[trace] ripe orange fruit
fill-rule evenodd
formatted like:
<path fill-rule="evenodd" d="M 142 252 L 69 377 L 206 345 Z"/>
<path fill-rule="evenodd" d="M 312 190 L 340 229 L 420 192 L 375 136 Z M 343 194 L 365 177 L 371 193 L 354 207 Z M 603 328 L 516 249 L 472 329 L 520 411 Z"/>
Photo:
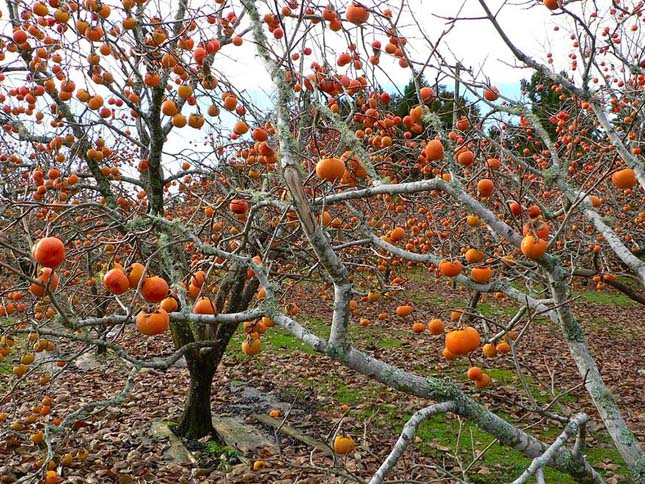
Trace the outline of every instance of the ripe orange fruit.
<path fill-rule="evenodd" d="M 216 314 L 216 309 L 214 305 L 211 300 L 205 297 L 203 297 L 197 300 L 193 308 L 193 313 L 198 314 Z"/>
<path fill-rule="evenodd" d="M 360 25 L 364 23 L 368 20 L 369 16 L 369 11 L 365 7 L 355 4 L 351 4 L 353 5 L 348 6 L 346 10 L 345 17 L 348 21 L 356 25 Z"/>
<path fill-rule="evenodd" d="M 322 158 L 316 165 L 316 174 L 319 179 L 333 182 L 342 178 L 346 169 L 345 164 L 340 158 Z"/>
<path fill-rule="evenodd" d="M 14 42 L 19 45 L 23 44 L 26 42 L 28 37 L 26 32 L 22 30 L 18 29 L 13 32 L 13 36 L 12 37 Z"/>
<path fill-rule="evenodd" d="M 181 84 L 177 89 L 177 93 L 179 97 L 185 100 L 189 98 L 193 93 L 193 89 L 190 85 L 186 84 Z"/>
<path fill-rule="evenodd" d="M 35 260 L 44 267 L 55 268 L 63 262 L 65 258 L 65 248 L 63 242 L 59 239 L 55 237 L 48 237 L 38 240 L 31 251 Z"/>
<path fill-rule="evenodd" d="M 252 356 L 258 354 L 261 350 L 261 342 L 259 338 L 248 337 L 242 344 L 242 349 L 245 354 Z"/>
<path fill-rule="evenodd" d="M 467 225 L 471 227 L 476 227 L 480 225 L 481 221 L 480 217 L 474 214 L 468 215 L 468 216 L 466 220 Z"/>
<path fill-rule="evenodd" d="M 143 275 L 145 268 L 143 264 L 134 262 L 136 263 L 131 264 L 127 271 L 127 276 L 129 283 L 129 287 L 133 289 L 137 288 L 141 278 Z"/>
<path fill-rule="evenodd" d="M 58 479 L 58 475 L 56 471 L 54 470 L 49 470 L 46 472 L 45 483 L 46 484 L 56 484 Z"/>
<path fill-rule="evenodd" d="M 474 328 L 469 326 L 461 330 L 452 331 L 446 334 L 445 345 L 449 352 L 455 355 L 464 355 L 474 350 L 479 346 L 480 338 L 478 331 Z"/>
<path fill-rule="evenodd" d="M 469 150 L 467 150 L 460 152 L 457 156 L 457 161 L 462 165 L 466 167 L 471 166 L 473 163 L 475 158 L 473 152 Z"/>
<path fill-rule="evenodd" d="M 467 250 L 465 254 L 465 258 L 468 263 L 477 263 L 481 262 L 484 258 L 484 253 L 476 249 L 472 248 Z"/>
<path fill-rule="evenodd" d="M 482 378 L 483 372 L 480 367 L 470 367 L 467 372 L 467 377 L 471 380 L 476 381 Z"/>
<path fill-rule="evenodd" d="M 456 322 L 460 320 L 463 314 L 463 311 L 461 310 L 454 310 L 450 312 L 450 321 L 452 322 Z"/>
<path fill-rule="evenodd" d="M 488 357 L 492 357 L 496 356 L 497 351 L 494 345 L 490 343 L 488 343 L 483 346 L 482 351 L 484 355 Z"/>
<path fill-rule="evenodd" d="M 459 260 L 454 262 L 446 260 L 442 260 L 439 265 L 439 272 L 445 276 L 450 277 L 454 277 L 460 274 L 463 268 L 463 266 Z"/>
<path fill-rule="evenodd" d="M 496 351 L 499 353 L 505 354 L 510 352 L 511 348 L 508 342 L 503 341 L 499 343 L 498 343 L 496 347 Z"/>
<path fill-rule="evenodd" d="M 247 212 L 249 207 L 249 206 L 248 202 L 244 199 L 238 198 L 239 199 L 234 199 L 230 202 L 229 207 L 230 210 L 234 213 L 239 214 L 243 214 Z"/>
<path fill-rule="evenodd" d="M 355 447 L 355 443 L 351 436 L 345 436 L 337 435 L 334 441 L 334 451 L 336 454 L 345 455 L 350 453 L 354 451 Z"/>
<path fill-rule="evenodd" d="M 490 382 L 490 377 L 486 373 L 482 373 L 481 377 L 479 379 L 475 380 L 475 384 L 477 388 L 484 388 L 488 386 Z"/>
<path fill-rule="evenodd" d="M 401 305 L 396 308 L 396 312 L 398 316 L 405 317 L 409 316 L 413 311 L 415 307 L 408 305 Z"/>
<path fill-rule="evenodd" d="M 244 121 L 242 120 L 238 120 L 234 125 L 233 129 L 234 133 L 239 134 L 237 135 L 242 135 L 248 132 L 249 130 L 248 124 Z"/>
<path fill-rule="evenodd" d="M 492 88 L 485 89 L 483 93 L 483 97 L 487 100 L 491 102 L 492 102 L 496 101 L 499 97 L 499 89 L 496 87 L 490 87 Z"/>
<path fill-rule="evenodd" d="M 392 242 L 397 242 L 401 240 L 405 237 L 405 230 L 401 227 L 395 227 L 389 234 L 389 238 L 390 238 Z"/>
<path fill-rule="evenodd" d="M 441 319 L 432 319 L 428 324 L 428 329 L 432 335 L 438 335 L 443 334 L 444 330 L 444 324 Z"/>
<path fill-rule="evenodd" d="M 425 324 L 421 322 L 417 322 L 412 325 L 412 330 L 415 334 L 419 334 L 424 332 L 426 328 Z"/>
<path fill-rule="evenodd" d="M 127 277 L 123 270 L 119 268 L 116 268 L 109 271 L 104 275 L 103 280 L 103 284 L 112 294 L 119 295 L 124 293 L 128 290 L 130 286 L 130 282 Z"/>
<path fill-rule="evenodd" d="M 481 284 L 485 284 L 489 282 L 493 274 L 493 272 L 491 268 L 487 266 L 482 267 L 476 267 L 471 270 L 471 279 L 476 282 Z"/>
<path fill-rule="evenodd" d="M 178 302 L 174 297 L 170 296 L 165 298 L 160 302 L 160 308 L 165 310 L 166 312 L 171 313 L 177 311 L 177 310 L 179 306 Z"/>
<path fill-rule="evenodd" d="M 546 252 L 547 244 L 545 240 L 535 237 L 531 235 L 527 235 L 522 239 L 520 248 L 522 253 L 526 256 L 531 259 L 538 259 L 542 257 Z"/>
<path fill-rule="evenodd" d="M 163 309 L 161 308 L 153 312 L 149 312 L 144 309 L 139 312 L 136 318 L 136 327 L 138 331 L 145 335 L 150 336 L 156 335 L 164 332 L 168 329 L 170 321 L 168 313 Z"/>
<path fill-rule="evenodd" d="M 484 197 L 488 197 L 493 193 L 494 187 L 492 180 L 488 179 L 483 179 L 478 182 L 477 186 L 477 190 L 480 196 Z"/>
<path fill-rule="evenodd" d="M 422 87 L 420 90 L 421 99 L 425 102 L 424 103 L 428 104 L 432 103 L 435 98 L 435 94 L 433 89 L 429 87 Z"/>
<path fill-rule="evenodd" d="M 442 352 L 443 355 L 446 360 L 453 360 L 457 358 L 458 356 L 450 351 L 448 348 L 444 348 Z"/>
<path fill-rule="evenodd" d="M 175 116 L 178 112 L 178 109 L 174 101 L 170 100 L 167 100 L 162 103 L 161 110 L 161 112 L 165 115 L 171 117 Z"/>
<path fill-rule="evenodd" d="M 440 140 L 435 139 L 428 142 L 425 148 L 424 152 L 427 160 L 430 161 L 439 161 L 443 159 L 444 155 L 444 149 L 442 144 Z"/>
<path fill-rule="evenodd" d="M 620 170 L 616 172 L 612 175 L 611 179 L 615 186 L 620 189 L 628 189 L 633 187 L 636 183 L 636 178 L 634 170 L 630 168 L 625 168 L 627 169 Z"/>
<path fill-rule="evenodd" d="M 258 128 L 253 129 L 252 136 L 256 142 L 257 141 L 262 142 L 267 140 L 268 138 L 268 134 L 266 130 L 262 128 L 258 127 Z"/>
<path fill-rule="evenodd" d="M 54 292 L 57 287 L 59 282 L 59 278 L 57 274 L 49 267 L 45 267 L 41 269 L 41 273 L 36 279 L 40 284 L 34 282 L 30 286 L 30 291 L 34 296 L 39 297 L 44 297 L 47 293 L 46 287 L 49 287 L 50 291 Z"/>
<path fill-rule="evenodd" d="M 157 303 L 163 300 L 168 295 L 169 287 L 165 279 L 158 276 L 154 276 L 145 278 L 141 287 L 141 296 L 148 302 L 153 303 Z"/>

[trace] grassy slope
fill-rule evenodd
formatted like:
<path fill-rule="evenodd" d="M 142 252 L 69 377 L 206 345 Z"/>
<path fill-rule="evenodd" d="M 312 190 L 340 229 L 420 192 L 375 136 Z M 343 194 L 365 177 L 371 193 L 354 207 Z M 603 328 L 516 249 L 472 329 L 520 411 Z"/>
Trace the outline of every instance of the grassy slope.
<path fill-rule="evenodd" d="M 438 462 L 452 461 L 455 465 L 457 455 L 464 467 L 476 459 L 468 476 L 473 483 L 488 484 L 503 482 L 513 476 L 519 475 L 529 465 L 530 460 L 509 449 L 493 443 L 491 437 L 466 421 L 452 416 L 439 416 L 422 425 L 418 433 L 419 438 L 418 449 Z M 324 378 L 306 383 L 340 403 L 363 407 L 358 413 L 358 417 L 364 421 L 371 419 L 371 424 L 383 432 L 397 435 L 410 415 L 394 403 L 379 404 L 376 417 L 374 413 L 376 408 L 366 404 L 378 397 L 383 390 L 378 384 L 349 385 L 337 378 Z M 374 327 L 360 328 L 352 325 L 349 336 L 360 335 L 361 347 L 372 347 L 395 350 L 403 345 L 403 340 L 410 337 L 410 332 Z M 313 351 L 281 328 L 272 328 L 263 339 L 263 347 L 266 354 L 286 354 L 297 350 L 310 355 Z M 605 463 L 617 464 L 621 467 L 613 472 L 623 476 L 627 474 L 624 463 L 615 449 L 604 435 L 600 433 L 593 448 L 588 448 L 586 454 L 591 464 L 596 466 Z M 634 302 L 614 293 L 598 293 L 594 291 L 579 292 L 582 299 L 590 302 L 615 306 L 630 305 Z M 421 305 L 431 299 L 433 303 L 445 307 L 453 305 L 455 301 L 446 300 L 436 295 L 421 291 L 410 291 L 405 294 L 414 305 Z M 497 385 L 513 385 L 519 388 L 520 382 L 515 372 L 504 369 L 487 369 L 489 375 L 495 380 Z M 484 301 L 478 307 L 484 316 L 492 318 L 514 314 L 514 307 L 497 305 Z M 550 442 L 562 431 L 558 427 L 542 425 L 530 430 L 545 441 Z M 311 317 L 305 321 L 307 327 L 323 337 L 328 336 L 329 328 L 321 318 Z M 534 383 L 531 377 L 527 375 L 526 379 L 533 396 L 539 403 L 547 403 L 551 398 Z M 452 365 L 449 371 L 443 371 L 437 376 L 458 378 L 470 366 L 464 361 Z M 238 333 L 229 349 L 230 356 L 236 359 L 245 357 L 239 348 L 244 335 Z M 549 483 L 571 483 L 567 475 L 548 470 L 545 476 Z M 567 395 L 560 400 L 564 403 L 575 403 L 575 397 Z M 513 420 L 512 416 L 501 413 L 502 417 Z"/>

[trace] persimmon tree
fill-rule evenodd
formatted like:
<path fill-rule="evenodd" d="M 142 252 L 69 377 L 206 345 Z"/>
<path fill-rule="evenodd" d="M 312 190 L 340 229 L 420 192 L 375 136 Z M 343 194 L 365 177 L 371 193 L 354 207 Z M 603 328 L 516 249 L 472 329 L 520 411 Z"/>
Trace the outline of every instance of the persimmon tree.
<path fill-rule="evenodd" d="M 645 477 L 645 456 L 602 378 L 572 306 L 572 281 L 577 277 L 593 278 L 599 291 L 612 287 L 643 303 L 645 226 L 642 98 L 645 82 L 641 45 L 644 10 L 641 4 L 617 5 L 598 12 L 595 6 L 546 1 L 531 8 L 553 10 L 558 29 L 572 29 L 567 65 L 547 52 L 543 63 L 516 47 L 487 1 L 479 0 L 481 21 L 490 23 L 516 60 L 545 82 L 534 89 L 557 95 L 560 105 L 501 93 L 492 79 L 468 70 L 449 56 L 448 33 L 467 18 L 449 18 L 439 36 L 425 32 L 417 5 L 335 3 L 183 0 L 169 5 L 136 0 L 66 2 L 8 2 L 2 29 L 0 83 L 2 137 L 2 354 L 15 364 L 16 386 L 38 377 L 42 385 L 55 385 L 33 354 L 46 351 L 57 361 L 57 377 L 75 357 L 94 348 L 112 352 L 132 364 L 131 377 L 114 400 L 83 407 L 63 418 L 49 419 L 43 408 L 33 430 L 14 409 L 7 438 L 17 445 L 25 434 L 50 445 L 43 467 L 53 458 L 50 441 L 93 407 L 121 402 L 138 370 L 147 367 L 164 369 L 185 356 L 190 377 L 184 411 L 177 432 L 192 439 L 212 432 L 210 400 L 214 374 L 238 326 L 247 334 L 242 350 L 251 356 L 262 350 L 262 334 L 277 324 L 330 358 L 389 387 L 438 402 L 414 415 L 372 481 L 381 483 L 410 442 L 420 422 L 442 411 L 458 414 L 534 461 L 517 483 L 549 466 L 570 474 L 577 482 L 604 482 L 584 458 L 586 415 L 561 416 L 532 402 L 532 410 L 562 425 L 562 434 L 551 446 L 506 422 L 448 380 L 409 373 L 354 347 L 348 326 L 370 324 L 369 307 L 386 293 L 404 290 L 402 267 L 421 266 L 430 278 L 446 279 L 472 294 L 468 302 L 453 311 L 449 322 L 433 318 L 426 329 L 446 341 L 442 359 L 509 354 L 517 361 L 517 345 L 540 314 L 557 325 L 609 435 L 637 481 Z M 305 324 L 293 288 L 312 280 L 324 286 L 332 313 L 329 338 L 320 337 Z M 264 108 L 232 81 L 236 51 L 256 56 L 272 81 L 271 109 Z M 120 342 L 121 334 L 136 328 L 142 337 L 161 338 L 168 328 L 176 352 L 156 358 L 128 353 Z M 477 312 L 478 300 L 486 293 L 514 302 L 518 312 L 508 321 L 491 321 Z M 405 71 L 417 100 L 397 115 L 407 92 L 393 95 L 381 85 L 393 69 Z M 480 389 L 495 384 L 485 372 L 473 364 L 465 377 Z M 353 443 L 342 436 L 335 447 L 338 454 L 352 452 Z M 403 304 L 392 311 L 409 318 L 415 308 Z M 454 83 L 453 100 L 438 86 Z M 427 325 L 417 322 L 411 329 L 424 333 Z"/>

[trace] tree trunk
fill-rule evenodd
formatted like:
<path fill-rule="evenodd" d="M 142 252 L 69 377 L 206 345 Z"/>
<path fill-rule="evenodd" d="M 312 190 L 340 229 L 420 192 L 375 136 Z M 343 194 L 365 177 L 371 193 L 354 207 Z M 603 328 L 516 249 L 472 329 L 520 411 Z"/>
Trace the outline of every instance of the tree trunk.
<path fill-rule="evenodd" d="M 645 482 L 645 452 L 641 447 L 638 440 L 625 421 L 611 392 L 607 387 L 603 380 L 595 360 L 589 350 L 583 329 L 576 319 L 568 302 L 570 298 L 564 272 L 558 267 L 549 272 L 549 285 L 562 331 L 573 359 L 584 381 L 585 386 L 604 424 L 616 447 L 632 474 L 636 483 Z"/>
<path fill-rule="evenodd" d="M 173 338 L 177 347 L 187 343 L 196 336 L 199 341 L 211 340 L 216 343 L 211 347 L 193 351 L 187 351 L 185 355 L 190 376 L 190 384 L 184 411 L 177 428 L 176 433 L 186 438 L 195 439 L 200 438 L 211 433 L 215 434 L 212 424 L 211 403 L 211 390 L 212 380 L 227 347 L 239 324 L 223 324 L 215 326 L 197 327 L 193 332 L 186 323 L 173 325 Z M 236 265 L 230 270 L 229 274 L 222 283 L 216 301 L 217 312 L 226 313 L 238 312 L 247 309 L 258 287 L 256 278 L 246 282 L 246 267 Z M 225 296 L 229 296 L 228 302 Z"/>
<path fill-rule="evenodd" d="M 212 380 L 217 367 L 212 361 L 204 361 L 201 357 L 193 358 L 187 356 L 188 366 L 190 377 L 190 383 L 186 401 L 183 413 L 176 431 L 177 434 L 189 439 L 197 439 L 207 435 L 213 432 L 211 409 L 211 396 Z"/>

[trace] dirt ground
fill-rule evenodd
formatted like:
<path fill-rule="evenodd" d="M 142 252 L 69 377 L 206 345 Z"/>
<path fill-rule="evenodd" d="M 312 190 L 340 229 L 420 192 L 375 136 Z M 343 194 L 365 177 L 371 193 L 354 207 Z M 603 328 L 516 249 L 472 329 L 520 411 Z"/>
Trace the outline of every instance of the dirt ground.
<path fill-rule="evenodd" d="M 432 403 L 389 390 L 323 356 L 317 355 L 279 328 L 271 328 L 263 340 L 263 351 L 256 357 L 246 357 L 240 350 L 241 334 L 235 337 L 214 379 L 212 403 L 214 415 L 239 417 L 279 445 L 277 454 L 244 455 L 209 438 L 185 443 L 197 460 L 197 464 L 178 464 L 168 458 L 168 441 L 153 436 L 150 424 L 161 421 L 172 427 L 180 415 L 188 381 L 187 369 L 144 370 L 135 377 L 129 394 L 120 406 L 96 407 L 96 414 L 83 417 L 68 434 L 54 436 L 52 450 L 62 482 L 95 483 L 195 482 L 310 483 L 361 482 L 368 479 L 388 453 L 409 414 Z M 533 405 L 544 407 L 559 395 L 550 409 L 567 416 L 583 411 L 592 415 L 587 458 L 613 483 L 630 483 L 624 465 L 599 421 L 557 327 L 544 319 L 535 319 L 517 346 L 518 362 L 531 397 L 524 390 L 509 354 L 487 359 L 478 353 L 469 360 L 446 361 L 440 356 L 444 338 L 424 333 L 416 336 L 410 329 L 413 322 L 439 317 L 447 321 L 449 310 L 466 305 L 468 294 L 412 273 L 403 300 L 395 294 L 360 310 L 371 322 L 368 327 L 352 326 L 352 343 L 379 358 L 425 376 L 452 379 L 475 398 L 510 421 L 550 443 L 562 430 L 561 424 L 543 418 L 530 410 Z M 598 293 L 582 290 L 574 306 L 606 383 L 616 396 L 624 416 L 641 441 L 645 440 L 645 352 L 642 335 L 645 328 L 645 309 L 613 293 Z M 471 482 L 483 484 L 505 482 L 518 476 L 530 461 L 494 443 L 491 437 L 455 416 L 442 416 L 425 423 L 389 479 L 401 482 L 455 482 L 466 475 Z M 64 417 L 88 401 L 112 398 L 122 390 L 130 370 L 124 361 L 110 354 L 90 359 L 92 368 L 70 367 L 47 386 L 40 386 L 32 379 L 16 386 L 11 397 L 6 395 L 16 381 L 14 375 L 2 374 L 0 411 L 9 412 L 9 419 L 0 425 L 0 474 L 4 483 L 34 471 L 48 449 L 29 441 L 11 442 L 9 425 L 20 410 L 32 407 L 46 395 L 53 399 L 49 418 Z M 355 453 L 339 459 L 258 422 L 255 416 L 268 413 L 276 405 L 282 405 L 279 420 L 328 445 L 337 429 L 352 436 L 357 443 Z M 320 297 L 318 287 L 295 295 L 300 307 L 300 321 L 320 334 L 326 334 L 331 304 Z M 172 353 L 171 337 L 144 338 L 128 328 L 122 340 L 124 347 L 139 357 Z M 504 323 L 513 315 L 513 304 L 484 295 L 478 307 L 486 318 Z M 491 386 L 478 391 L 463 374 L 471 363 L 482 367 L 492 378 Z M 414 304 L 415 312 L 408 318 L 397 317 L 393 308 L 402 303 Z M 567 476 L 549 471 L 546 482 L 571 482 Z M 73 457 L 70 465 L 61 465 L 61 460 L 68 452 Z M 265 464 L 256 472 L 250 466 L 259 459 Z M 35 430 L 42 427 L 42 419 L 27 427 Z M 389 316 L 381 321 L 376 315 L 387 310 Z"/>

